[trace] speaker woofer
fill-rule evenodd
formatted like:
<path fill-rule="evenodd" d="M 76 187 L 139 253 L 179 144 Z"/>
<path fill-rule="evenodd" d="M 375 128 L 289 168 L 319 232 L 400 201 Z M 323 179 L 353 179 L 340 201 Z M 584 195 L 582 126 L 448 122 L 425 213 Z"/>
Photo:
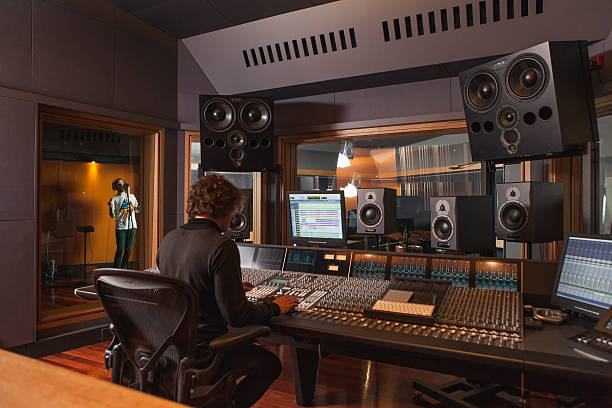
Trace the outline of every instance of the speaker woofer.
<path fill-rule="evenodd" d="M 221 98 L 215 98 L 208 101 L 202 109 L 202 120 L 205 126 L 212 131 L 219 132 L 225 131 L 233 125 L 235 120 L 235 114 L 233 106 L 227 101 Z"/>
<path fill-rule="evenodd" d="M 522 56 L 513 62 L 510 66 L 507 72 L 507 83 L 508 91 L 515 97 L 519 99 L 529 99 L 538 95 L 544 87 L 547 79 L 547 72 L 544 63 L 539 60 L 536 56 Z"/>
<path fill-rule="evenodd" d="M 434 221 L 432 229 L 435 236 L 437 240 L 442 241 L 448 241 L 452 237 L 453 231 L 453 226 L 451 220 L 445 216 L 440 216 L 442 217 L 437 217 Z"/>
<path fill-rule="evenodd" d="M 480 72 L 471 77 L 466 86 L 465 93 L 468 104 L 476 110 L 482 111 L 490 109 L 495 103 L 498 97 L 499 89 L 497 80 L 492 74 L 484 72 Z"/>
<path fill-rule="evenodd" d="M 245 214 L 241 212 L 236 212 L 233 216 L 229 224 L 228 231 L 232 233 L 240 233 L 246 230 L 248 223 Z"/>
<path fill-rule="evenodd" d="M 381 222 L 382 218 L 382 212 L 379 206 L 373 203 L 369 203 L 364 205 L 361 209 L 359 215 L 361 222 L 365 225 L 369 227 L 373 227 L 377 225 Z"/>
<path fill-rule="evenodd" d="M 253 99 L 245 102 L 240 111 L 240 121 L 243 127 L 249 131 L 254 132 L 260 132 L 266 129 L 271 124 L 271 108 L 265 103 L 258 99 Z"/>
<path fill-rule="evenodd" d="M 527 224 L 528 215 L 527 210 L 523 204 L 517 201 L 512 201 L 504 204 L 499 211 L 499 220 L 501 225 L 508 231 L 515 232 L 521 231 Z"/>

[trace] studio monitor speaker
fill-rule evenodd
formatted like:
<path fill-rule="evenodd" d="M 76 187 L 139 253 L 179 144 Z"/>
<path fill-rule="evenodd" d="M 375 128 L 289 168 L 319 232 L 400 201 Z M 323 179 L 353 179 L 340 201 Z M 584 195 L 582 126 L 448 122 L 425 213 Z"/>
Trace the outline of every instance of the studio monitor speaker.
<path fill-rule="evenodd" d="M 535 182 L 522 182 L 520 183 L 505 183 L 497 185 L 497 202 L 496 229 L 498 238 L 509 241 L 535 243 L 542 242 L 549 242 L 563 239 L 563 183 Z"/>
<path fill-rule="evenodd" d="M 494 249 L 493 214 L 493 200 L 491 196 L 447 196 L 445 197 L 430 197 L 431 219 L 431 244 L 433 248 L 438 248 L 466 252 L 476 252 Z"/>
<path fill-rule="evenodd" d="M 248 172 L 270 170 L 274 168 L 273 134 L 273 115 L 274 102 L 272 97 L 252 96 L 222 96 L 200 95 L 200 136 L 202 169 L 206 170 L 227 171 L 243 171 Z"/>
<path fill-rule="evenodd" d="M 252 190 L 248 189 L 241 189 L 242 197 L 240 208 L 233 216 L 230 222 L 228 230 L 225 234 L 229 238 L 242 240 L 249 239 L 251 231 L 253 230 L 252 219 Z"/>
<path fill-rule="evenodd" d="M 459 75 L 473 161 L 512 161 L 522 158 L 542 156 L 577 151 L 584 143 L 598 139 L 595 121 L 595 110 L 591 79 L 588 67 L 588 49 L 585 41 L 569 41 L 565 42 L 547 42 L 462 72 Z"/>
<path fill-rule="evenodd" d="M 357 228 L 356 232 L 359 234 L 364 234 L 381 235 L 397 231 L 396 210 L 396 190 L 387 188 L 373 188 L 369 189 L 358 189 L 357 194 Z"/>

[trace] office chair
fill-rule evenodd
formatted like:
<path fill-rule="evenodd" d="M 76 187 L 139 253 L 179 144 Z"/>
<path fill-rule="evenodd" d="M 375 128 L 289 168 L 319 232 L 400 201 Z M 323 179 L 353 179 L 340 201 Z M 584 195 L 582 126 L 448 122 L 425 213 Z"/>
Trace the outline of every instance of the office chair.
<path fill-rule="evenodd" d="M 94 284 L 100 300 L 111 321 L 111 328 L 114 338 L 105 353 L 106 370 L 111 369 L 111 381 L 132 388 L 189 405 L 203 407 L 234 407 L 233 396 L 237 378 L 249 373 L 237 370 L 221 376 L 219 372 L 223 355 L 238 346 L 250 343 L 256 338 L 269 335 L 271 330 L 265 326 L 249 326 L 237 329 L 213 339 L 204 351 L 205 358 L 196 357 L 196 332 L 199 301 L 197 293 L 189 284 L 176 278 L 145 272 L 107 268 L 94 270 L 93 276 Z M 200 357 L 203 350 L 198 350 Z"/>

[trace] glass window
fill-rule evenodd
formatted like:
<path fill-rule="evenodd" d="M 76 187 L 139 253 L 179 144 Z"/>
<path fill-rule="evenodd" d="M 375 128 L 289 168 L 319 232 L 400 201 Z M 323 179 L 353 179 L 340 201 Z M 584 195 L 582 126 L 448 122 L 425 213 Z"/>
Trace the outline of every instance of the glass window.
<path fill-rule="evenodd" d="M 485 193 L 482 183 L 480 163 L 472 163 L 467 134 L 450 134 L 432 137 L 400 137 L 378 138 L 374 141 L 343 142 L 320 144 L 304 144 L 298 146 L 298 190 L 316 190 L 339 189 L 344 190 L 348 217 L 349 233 L 355 232 L 356 226 L 357 188 L 392 188 L 396 190 L 398 198 L 398 218 L 399 230 L 409 229 L 429 231 L 430 223 L 429 197 L 455 195 L 479 195 Z"/>
<path fill-rule="evenodd" d="M 72 293 L 75 287 L 91 284 L 91 273 L 94 268 L 113 267 L 116 257 L 116 219 L 109 216 L 109 202 L 115 194 L 111 185 L 115 179 L 121 178 L 130 184 L 130 191 L 138 201 L 142 201 L 141 164 L 141 138 L 104 130 L 73 127 L 44 120 L 42 133 L 42 152 L 40 166 L 40 197 L 39 201 L 41 245 L 41 305 L 40 322 L 87 312 L 100 307 L 99 303 L 80 299 Z M 140 270 L 141 264 L 134 240 L 129 240 L 126 233 L 125 250 L 121 254 L 122 266 Z M 133 218 L 125 216 L 126 221 L 136 222 L 135 241 L 139 241 L 144 223 L 136 213 Z M 135 211 L 134 206 L 123 206 L 120 202 L 115 212 Z"/>
<path fill-rule="evenodd" d="M 598 210 L 599 215 L 598 232 L 601 234 L 608 234 L 612 233 L 612 115 L 601 117 L 597 119 L 599 134 L 599 189 Z"/>

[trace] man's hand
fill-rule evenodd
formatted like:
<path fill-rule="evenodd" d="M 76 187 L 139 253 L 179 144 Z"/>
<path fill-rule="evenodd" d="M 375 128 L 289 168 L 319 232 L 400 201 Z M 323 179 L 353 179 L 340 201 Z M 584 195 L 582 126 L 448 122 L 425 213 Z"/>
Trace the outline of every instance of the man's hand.
<path fill-rule="evenodd" d="M 242 282 L 242 286 L 245 292 L 247 292 L 254 288 L 254 287 L 251 283 L 244 281 Z"/>
<path fill-rule="evenodd" d="M 280 309 L 280 314 L 285 314 L 291 311 L 291 309 L 297 306 L 298 305 L 298 301 L 295 297 L 291 296 L 282 296 L 277 298 L 272 302 L 278 305 Z"/>

